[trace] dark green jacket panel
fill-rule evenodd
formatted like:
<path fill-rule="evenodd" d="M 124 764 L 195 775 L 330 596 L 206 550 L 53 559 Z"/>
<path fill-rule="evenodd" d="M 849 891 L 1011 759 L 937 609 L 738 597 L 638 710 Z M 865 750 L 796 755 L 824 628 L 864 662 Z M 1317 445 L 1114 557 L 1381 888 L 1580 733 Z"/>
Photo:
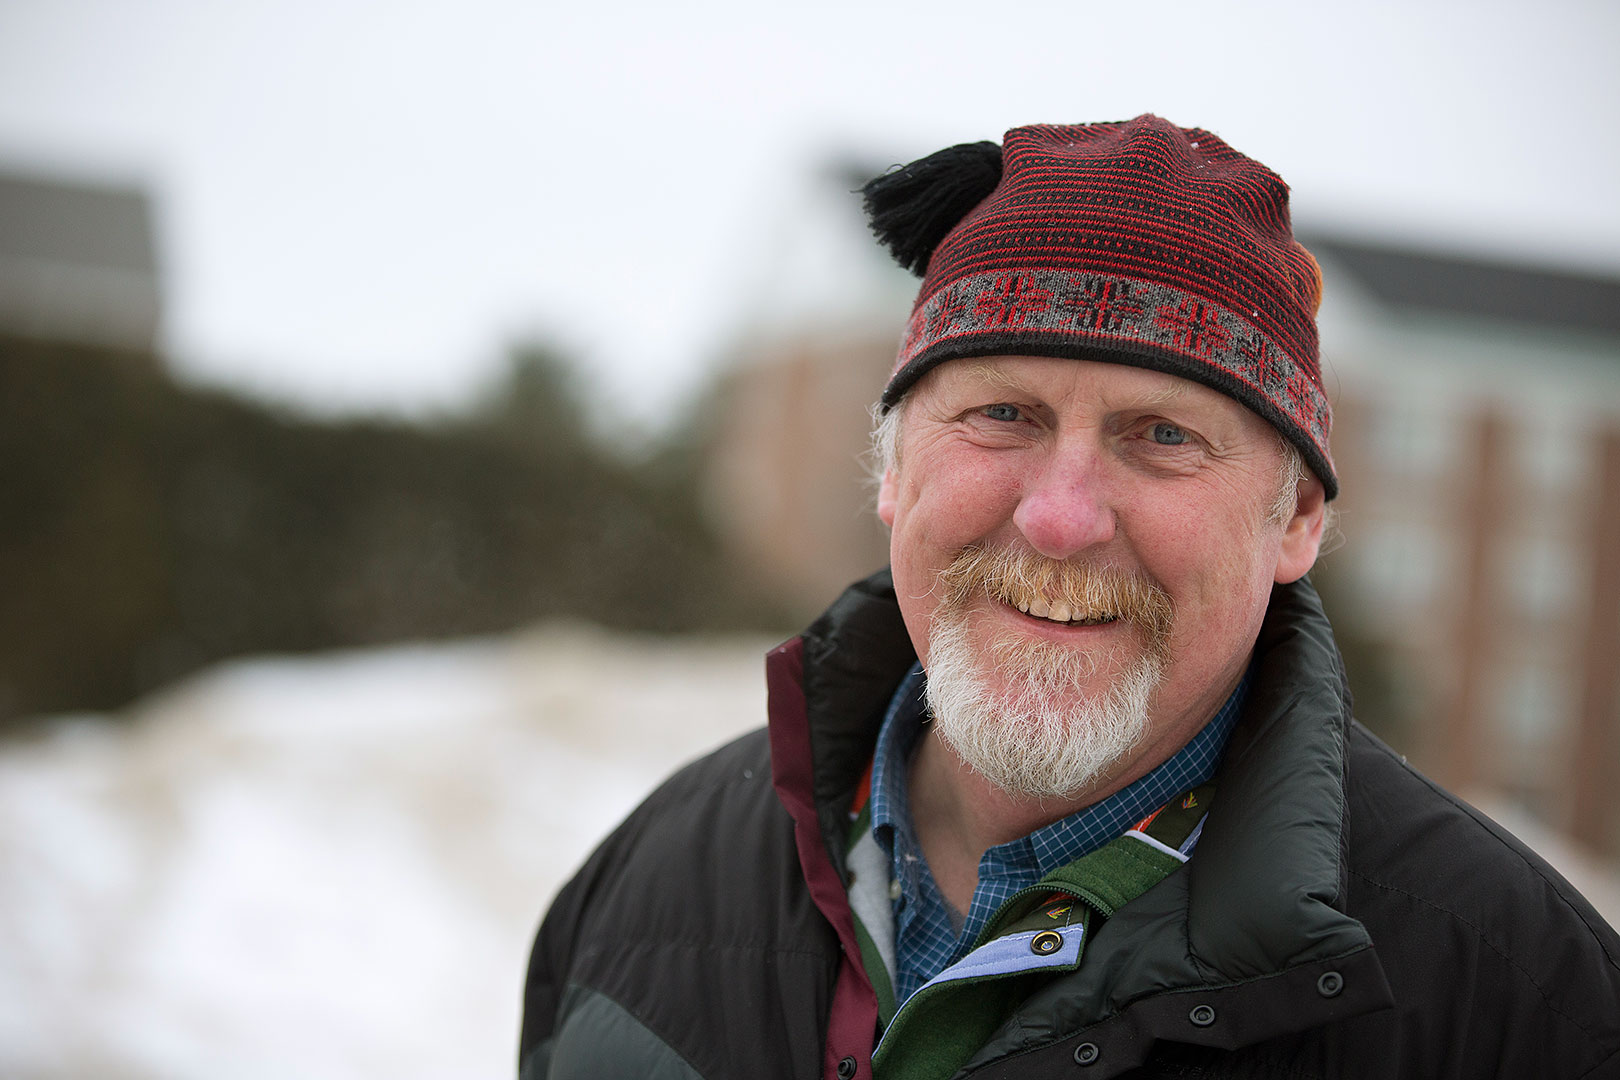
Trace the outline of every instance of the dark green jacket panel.
<path fill-rule="evenodd" d="M 576 986 L 565 993 L 561 1013 L 565 1018 L 559 1030 L 526 1057 L 520 1071 L 520 1080 L 702 1080 L 701 1076 L 666 1044 L 617 1003 L 599 993 Z"/>

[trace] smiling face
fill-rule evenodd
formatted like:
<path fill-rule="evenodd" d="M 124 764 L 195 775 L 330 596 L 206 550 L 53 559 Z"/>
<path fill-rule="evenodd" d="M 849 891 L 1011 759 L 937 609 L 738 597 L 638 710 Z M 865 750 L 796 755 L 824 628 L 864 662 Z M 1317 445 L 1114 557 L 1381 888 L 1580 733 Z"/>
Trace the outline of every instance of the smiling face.
<path fill-rule="evenodd" d="M 1298 511 L 1286 522 L 1272 515 L 1284 453 L 1274 429 L 1231 398 L 1186 379 L 1121 364 L 1038 357 L 997 357 L 945 363 L 925 376 L 904 403 L 898 462 L 883 478 L 878 512 L 891 529 L 891 566 L 907 630 L 933 682 L 951 683 L 934 711 L 948 743 L 992 782 L 1014 794 L 1074 796 L 1078 785 L 1100 797 L 1148 771 L 1190 739 L 1231 693 L 1248 662 L 1273 583 L 1296 580 L 1311 567 L 1321 538 L 1322 486 L 1312 478 L 1301 484 Z M 1095 744 L 1061 782 L 1048 775 L 1029 785 L 973 758 L 974 750 L 955 741 L 942 707 L 976 709 L 975 727 L 1006 743 L 1001 754 L 1039 764 L 1087 738 Z"/>

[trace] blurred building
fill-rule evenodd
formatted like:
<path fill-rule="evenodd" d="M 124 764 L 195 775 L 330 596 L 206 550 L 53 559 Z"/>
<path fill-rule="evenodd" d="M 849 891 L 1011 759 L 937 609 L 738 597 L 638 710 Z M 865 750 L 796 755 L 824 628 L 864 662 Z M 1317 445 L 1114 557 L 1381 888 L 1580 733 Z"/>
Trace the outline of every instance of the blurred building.
<path fill-rule="evenodd" d="M 162 313 L 162 298 L 155 249 L 151 199 L 139 188 L 78 182 L 0 170 L 0 332 L 29 338 L 110 346 L 155 356 Z"/>
<path fill-rule="evenodd" d="M 867 481 L 868 410 L 883 388 L 916 285 L 869 237 L 855 189 L 877 169 L 832 166 L 786 194 L 776 230 L 762 237 L 753 292 L 747 299 L 736 360 L 719 392 L 703 493 L 706 508 L 736 563 L 798 618 L 812 618 L 851 581 L 887 564 L 887 534 L 875 515 L 875 487 Z"/>
<path fill-rule="evenodd" d="M 1337 378 L 1334 447 L 1346 483 L 1341 505 L 1345 549 L 1328 561 L 1348 584 L 1343 615 L 1389 643 L 1418 718 L 1410 748 L 1423 766 L 1453 789 L 1504 793 L 1593 847 L 1620 852 L 1620 813 L 1605 791 L 1620 758 L 1620 279 L 1419 250 L 1403 245 L 1317 236 L 1306 239 L 1323 264 L 1328 289 L 1321 320 L 1328 379 Z"/>
<path fill-rule="evenodd" d="M 1594 848 L 1620 854 L 1620 810 L 1605 797 L 1607 776 L 1620 767 L 1620 279 L 1445 255 L 1400 244 L 1322 235 L 1306 238 L 1323 265 L 1328 293 L 1321 316 L 1326 381 L 1336 403 L 1335 452 L 1343 479 L 1341 550 L 1326 557 L 1318 574 L 1332 590 L 1336 625 L 1363 643 L 1393 689 L 1388 701 L 1364 695 L 1363 710 L 1400 712 L 1410 726 L 1381 725 L 1426 770 L 1457 790 L 1513 800 Z M 888 373 L 916 281 L 894 270 L 868 237 L 848 178 L 834 174 L 800 195 L 760 286 L 763 297 L 722 397 L 707 480 L 713 517 L 737 561 L 806 617 L 817 612 L 847 583 L 886 562 L 886 542 L 865 477 L 867 414 Z"/>

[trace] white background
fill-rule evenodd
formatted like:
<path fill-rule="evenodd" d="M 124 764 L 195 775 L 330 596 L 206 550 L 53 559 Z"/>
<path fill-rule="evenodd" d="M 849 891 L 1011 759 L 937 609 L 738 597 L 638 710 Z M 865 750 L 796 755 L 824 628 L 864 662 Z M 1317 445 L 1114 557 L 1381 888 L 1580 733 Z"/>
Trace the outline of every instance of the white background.
<path fill-rule="evenodd" d="M 0 0 L 0 161 L 142 182 L 157 194 L 169 304 L 167 343 L 185 372 L 324 410 L 381 409 L 420 413 L 454 407 L 491 376 L 508 341 L 530 334 L 552 338 L 584 359 L 613 410 L 659 413 L 751 319 L 749 282 L 771 269 L 770 241 L 796 180 L 829 159 L 852 155 L 880 167 L 1023 123 L 1121 119 L 1146 110 L 1212 129 L 1292 182 L 1298 219 L 1356 224 L 1458 247 L 1619 270 L 1620 6 L 1603 0 L 1310 4 L 1297 2 L 1017 3 L 567 3 L 527 0 L 410 3 L 403 0 Z"/>

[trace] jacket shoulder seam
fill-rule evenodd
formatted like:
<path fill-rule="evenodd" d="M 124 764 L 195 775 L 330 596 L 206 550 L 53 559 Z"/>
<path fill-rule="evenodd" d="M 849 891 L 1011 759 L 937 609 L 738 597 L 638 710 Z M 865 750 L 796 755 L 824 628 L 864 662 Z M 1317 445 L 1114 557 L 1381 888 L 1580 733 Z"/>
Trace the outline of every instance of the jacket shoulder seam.
<path fill-rule="evenodd" d="M 1599 1070 L 1603 1070 L 1610 1066 L 1620 1064 L 1620 1049 L 1597 1063 L 1590 1069 L 1583 1073 L 1578 1080 L 1585 1080 L 1599 1076 Z"/>
<path fill-rule="evenodd" d="M 645 819 L 654 819 L 691 804 L 731 798 L 737 788 L 769 782 L 769 752 L 761 754 L 762 760 L 753 765 L 727 760 L 728 756 L 746 757 L 752 750 L 746 744 L 756 740 L 762 743 L 763 729 L 754 729 L 687 762 L 662 780 L 628 812 L 608 839 L 632 826 L 637 833 Z"/>
<path fill-rule="evenodd" d="M 1516 860 L 1519 865 L 1549 887 L 1558 898 L 1564 909 L 1579 920 L 1611 968 L 1620 974 L 1620 961 L 1609 950 L 1598 931 L 1579 908 L 1569 902 L 1562 889 L 1535 865 L 1494 832 L 1490 825 L 1503 828 L 1493 822 L 1488 825 L 1480 819 L 1482 812 L 1461 800 L 1408 764 L 1402 756 L 1363 729 L 1364 735 L 1362 742 L 1396 766 L 1404 774 L 1420 783 L 1462 815 L 1480 832 Z M 1382 884 L 1352 868 L 1351 872 L 1356 873 L 1372 884 Z M 1430 901 L 1423 900 L 1430 907 L 1456 915 Z M 1414 899 L 1423 899 L 1407 892 Z"/>
<path fill-rule="evenodd" d="M 1425 898 L 1394 885 L 1377 880 L 1358 870 L 1350 869 L 1351 874 L 1371 886 L 1401 895 L 1413 902 L 1440 913 L 1472 930 L 1481 945 L 1496 955 L 1519 974 L 1529 986 L 1533 988 L 1548 1010 L 1559 1016 L 1582 1032 L 1592 1043 L 1599 1044 L 1599 1036 L 1584 1024 L 1554 1004 L 1540 982 L 1516 959 L 1493 943 L 1482 928 L 1460 913 L 1440 906 Z"/>

